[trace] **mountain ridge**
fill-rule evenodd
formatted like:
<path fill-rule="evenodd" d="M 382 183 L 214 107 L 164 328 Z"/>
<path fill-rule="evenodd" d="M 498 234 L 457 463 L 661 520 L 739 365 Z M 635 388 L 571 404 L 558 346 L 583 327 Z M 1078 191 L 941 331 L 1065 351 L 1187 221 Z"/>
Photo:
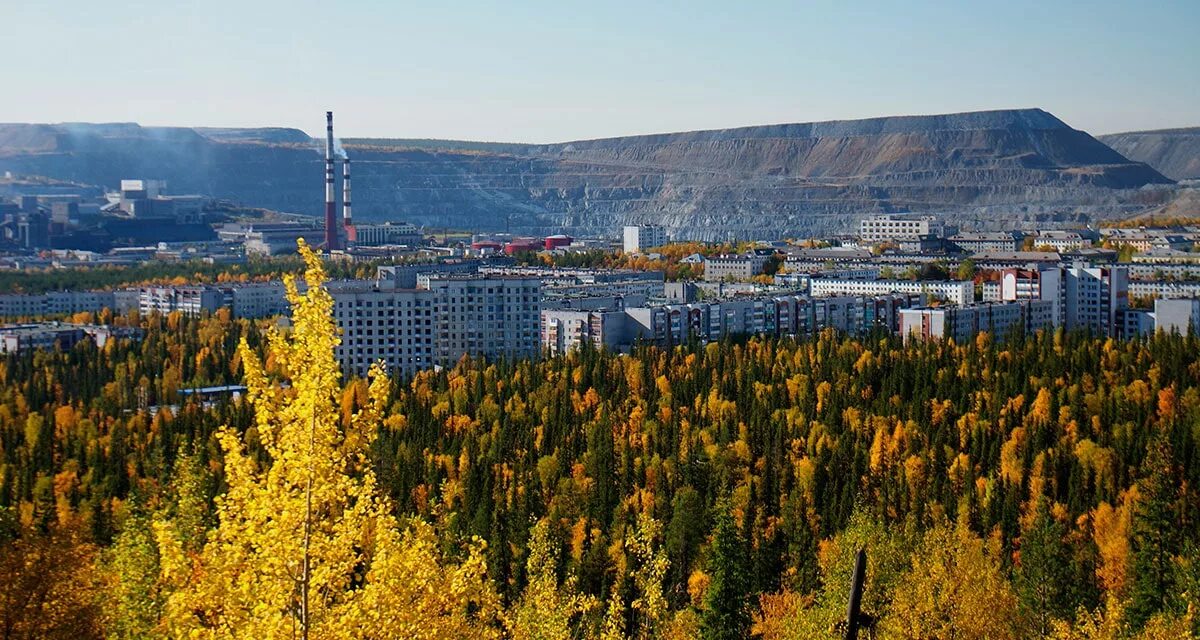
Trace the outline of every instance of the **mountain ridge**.
<path fill-rule="evenodd" d="M 624 224 L 654 222 L 672 227 L 679 236 L 700 239 L 828 234 L 852 230 L 860 217 L 872 213 L 913 212 L 942 214 L 966 226 L 985 228 L 1068 225 L 1124 217 L 1166 201 L 1170 180 L 1144 163 L 1134 162 L 1042 109 L 1019 109 L 739 127 L 537 144 L 356 138 L 343 141 L 355 161 L 356 219 L 406 219 L 421 225 L 530 233 L 611 233 Z M 125 122 L 102 125 L 0 125 L 0 169 L 113 186 L 121 177 L 165 178 L 173 189 L 205 193 L 255 206 L 317 215 L 322 206 L 320 146 L 300 130 L 274 127 L 244 128 L 139 127 Z"/>
<path fill-rule="evenodd" d="M 1134 131 L 1098 136 L 1098 139 L 1132 160 L 1143 162 L 1153 167 L 1164 175 L 1176 180 L 1193 180 L 1200 179 L 1200 126 L 1141 131 Z"/>

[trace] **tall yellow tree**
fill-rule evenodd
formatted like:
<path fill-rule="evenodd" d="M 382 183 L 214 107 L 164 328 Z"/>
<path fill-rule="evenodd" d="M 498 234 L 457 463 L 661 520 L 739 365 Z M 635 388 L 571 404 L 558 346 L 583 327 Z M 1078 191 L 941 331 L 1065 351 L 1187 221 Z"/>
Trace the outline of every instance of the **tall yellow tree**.
<path fill-rule="evenodd" d="M 273 379 L 258 356 L 243 343 L 240 351 L 258 438 L 270 459 L 262 465 L 248 455 L 241 436 L 229 428 L 219 433 L 229 491 L 217 499 L 218 524 L 199 553 L 188 555 L 172 522 L 155 523 L 164 580 L 173 590 L 166 604 L 162 631 L 178 638 L 351 638 L 488 636 L 496 634 L 497 599 L 487 580 L 481 542 L 472 543 L 461 565 L 446 561 L 431 527 L 417 522 L 403 533 L 378 488 L 367 455 L 388 396 L 389 380 L 378 367 L 372 371 L 368 403 L 343 426 L 340 409 L 341 379 L 333 353 L 339 338 L 331 315 L 333 300 L 323 285 L 326 277 L 319 257 L 301 242 L 307 291 L 300 295 L 294 277 L 284 279 L 294 327 L 290 333 L 274 332 L 269 335 L 270 360 L 290 385 Z"/>

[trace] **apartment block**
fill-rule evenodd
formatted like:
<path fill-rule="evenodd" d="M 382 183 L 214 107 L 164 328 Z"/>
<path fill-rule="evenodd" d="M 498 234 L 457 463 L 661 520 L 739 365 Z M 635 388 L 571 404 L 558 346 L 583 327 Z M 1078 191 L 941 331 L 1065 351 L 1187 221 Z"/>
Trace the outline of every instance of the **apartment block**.
<path fill-rule="evenodd" d="M 1174 332 L 1184 335 L 1200 332 L 1200 298 L 1192 298 L 1190 299 L 1161 299 L 1155 300 L 1154 311 L 1154 321 L 1155 329 L 1169 333 Z"/>
<path fill-rule="evenodd" d="M 623 249 L 625 253 L 639 253 L 649 248 L 661 246 L 668 243 L 666 229 L 658 225 L 630 225 L 623 228 Z"/>
<path fill-rule="evenodd" d="M 630 325 L 623 328 L 625 341 L 641 338 L 661 345 L 680 344 L 693 340 L 704 342 L 718 340 L 723 336 L 750 334 L 781 336 L 809 336 L 827 328 L 859 336 L 877 328 L 894 333 L 899 328 L 899 310 L 920 303 L 917 295 L 898 294 L 883 296 L 849 296 L 837 298 L 810 298 L 802 296 L 780 296 L 706 303 L 672 304 L 625 309 Z"/>
<path fill-rule="evenodd" d="M 435 336 L 434 362 L 445 365 L 453 364 L 464 355 L 481 355 L 489 357 L 536 357 L 540 352 L 540 329 L 541 280 L 535 277 L 505 276 L 478 277 L 437 275 L 420 277 L 419 284 L 431 292 L 434 300 Z"/>
<path fill-rule="evenodd" d="M 767 264 L 774 255 L 774 250 L 767 249 L 752 251 L 744 254 L 712 256 L 705 259 L 704 264 L 704 281 L 717 282 L 728 280 L 747 280 L 763 272 Z"/>
<path fill-rule="evenodd" d="M 1089 229 L 1082 229 L 1078 230 L 1049 230 L 1038 233 L 1034 240 L 1035 247 L 1049 247 L 1056 251 L 1061 252 L 1092 246 L 1099 238 L 1099 233 Z"/>
<path fill-rule="evenodd" d="M 878 279 L 850 279 L 821 277 L 809 279 L 810 294 L 815 297 L 839 296 L 844 295 L 871 296 L 895 293 L 920 294 L 932 299 L 942 300 L 959 305 L 970 304 L 974 299 L 974 286 L 972 281 L 967 280 L 925 281 Z"/>
<path fill-rule="evenodd" d="M 1117 336 L 1117 313 L 1128 306 L 1129 294 L 1128 270 L 1120 267 L 1093 267 L 1075 266 L 1062 268 L 1063 285 L 1062 308 L 1063 325 L 1069 330 L 1086 329 L 1097 335 Z"/>
<path fill-rule="evenodd" d="M 862 241 L 871 243 L 931 236 L 939 238 L 944 236 L 945 230 L 944 223 L 938 218 L 934 216 L 905 216 L 888 214 L 868 217 L 860 221 L 860 231 L 859 236 Z"/>
<path fill-rule="evenodd" d="M 1158 298 L 1163 299 L 1200 297 L 1200 281 L 1143 280 L 1135 280 L 1128 283 L 1128 295 L 1135 298 Z"/>
<path fill-rule="evenodd" d="M 328 288 L 334 302 L 333 315 L 341 333 L 341 341 L 335 350 L 335 355 L 345 375 L 365 376 L 374 362 L 382 362 L 391 373 L 407 377 L 434 364 L 434 339 L 436 335 L 434 293 L 426 290 L 398 289 L 386 282 L 362 281 L 329 282 Z"/>
<path fill-rule="evenodd" d="M 952 339 L 961 344 L 973 339 L 978 333 L 986 331 L 999 338 L 1018 328 L 1028 331 L 1035 331 L 1053 326 L 1054 309 L 1051 301 L 1029 300 L 1016 302 L 987 302 L 962 306 L 930 307 L 926 306 L 900 310 L 900 332 L 905 340 Z"/>
<path fill-rule="evenodd" d="M 139 296 L 139 312 L 144 315 L 156 312 L 166 314 L 178 311 L 186 315 L 200 315 L 205 312 L 214 312 L 225 304 L 225 294 L 215 287 L 203 285 L 185 285 L 183 286 L 150 286 L 141 288 Z"/>
<path fill-rule="evenodd" d="M 964 232 L 951 236 L 948 240 L 961 251 L 967 253 L 996 252 L 1015 252 L 1021 249 L 1023 242 L 1023 234 L 1016 232 Z"/>

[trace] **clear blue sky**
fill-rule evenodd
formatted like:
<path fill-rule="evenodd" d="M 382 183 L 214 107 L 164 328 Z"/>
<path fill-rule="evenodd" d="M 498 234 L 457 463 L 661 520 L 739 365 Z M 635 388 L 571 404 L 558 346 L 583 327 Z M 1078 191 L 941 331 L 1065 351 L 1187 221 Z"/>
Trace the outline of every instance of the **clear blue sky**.
<path fill-rule="evenodd" d="M 1200 1 L 983 2 L 802 2 L 798 0 L 661 2 L 612 0 L 525 2 L 520 0 L 283 2 L 254 0 L 36 1 L 3 0 L 0 4 L 0 122 L 129 121 L 155 125 L 292 126 L 320 135 L 325 109 L 336 110 L 339 136 L 427 137 L 536 142 L 758 124 L 1034 106 L 1047 109 L 1074 127 L 1097 133 L 1200 124 Z"/>

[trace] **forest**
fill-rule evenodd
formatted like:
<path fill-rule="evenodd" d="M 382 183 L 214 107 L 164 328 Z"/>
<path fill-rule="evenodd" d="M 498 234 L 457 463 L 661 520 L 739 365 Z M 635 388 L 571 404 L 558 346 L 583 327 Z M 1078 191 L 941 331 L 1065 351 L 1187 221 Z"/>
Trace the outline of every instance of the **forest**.
<path fill-rule="evenodd" d="M 885 333 L 858 340 L 827 331 L 810 340 L 745 337 L 665 348 L 642 346 L 625 355 L 586 349 L 562 357 L 512 361 L 470 359 L 407 379 L 341 380 L 331 355 L 336 335 L 324 290 L 315 286 L 293 300 L 292 329 L 214 316 L 123 316 L 112 320 L 144 327 L 144 340 L 4 356 L 0 367 L 0 636 L 6 638 L 296 637 L 329 638 L 840 638 L 854 556 L 863 547 L 868 559 L 863 609 L 869 638 L 953 638 L 1156 639 L 1196 637 L 1200 630 L 1200 338 L 1174 334 L 1127 342 L 1058 331 L 970 341 L 907 344 Z M 204 403 L 181 396 L 181 388 L 245 383 L 245 396 Z M 306 275 L 311 284 L 325 277 L 320 261 L 309 254 Z"/>

